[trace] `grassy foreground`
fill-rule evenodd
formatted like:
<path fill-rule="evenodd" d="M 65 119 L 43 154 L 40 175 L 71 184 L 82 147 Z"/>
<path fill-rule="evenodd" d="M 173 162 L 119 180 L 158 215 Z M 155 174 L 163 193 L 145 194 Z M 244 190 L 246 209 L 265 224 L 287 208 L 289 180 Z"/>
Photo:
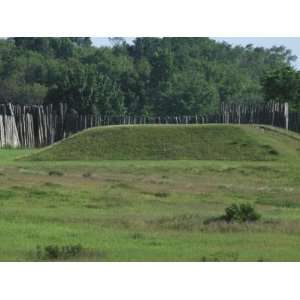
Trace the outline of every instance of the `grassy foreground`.
<path fill-rule="evenodd" d="M 285 143 L 275 143 L 281 160 L 260 162 L 232 161 L 198 161 L 194 160 L 160 161 L 91 161 L 39 162 L 15 161 L 16 157 L 23 156 L 29 152 L 20 150 L 0 150 L 0 261 L 25 261 L 50 260 L 52 257 L 42 257 L 38 252 L 48 246 L 59 247 L 81 244 L 82 251 L 64 260 L 113 261 L 300 261 L 300 167 L 295 148 L 286 146 L 287 151 L 283 151 Z M 255 224 L 242 224 L 206 223 L 207 218 L 220 216 L 231 203 L 246 203 L 255 204 L 256 208 L 263 218 Z"/>
<path fill-rule="evenodd" d="M 199 159 L 204 160 L 249 160 L 254 161 L 275 160 L 287 158 L 298 157 L 298 149 L 295 145 L 295 140 L 282 134 L 280 130 L 275 131 L 265 126 L 213 125 L 157 125 L 111 126 L 94 128 L 83 131 L 63 141 L 37 152 L 25 159 L 30 160 L 62 161 L 69 160 L 181 160 Z"/>

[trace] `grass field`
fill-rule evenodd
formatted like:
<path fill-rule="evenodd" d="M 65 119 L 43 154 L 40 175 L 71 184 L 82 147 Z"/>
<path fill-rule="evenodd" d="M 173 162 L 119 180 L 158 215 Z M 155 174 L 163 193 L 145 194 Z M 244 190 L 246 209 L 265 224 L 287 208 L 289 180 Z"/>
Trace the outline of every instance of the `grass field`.
<path fill-rule="evenodd" d="M 57 260 L 94 261 L 300 261 L 300 157 L 297 152 L 300 147 L 299 135 L 293 134 L 287 135 L 282 131 L 269 131 L 265 129 L 264 134 L 251 135 L 252 130 L 258 130 L 249 127 L 245 129 L 252 139 L 250 148 L 258 145 L 270 145 L 261 148 L 276 151 L 276 155 L 265 155 L 266 161 L 240 160 L 237 152 L 238 161 L 230 160 L 125 160 L 30 161 L 15 159 L 30 154 L 43 153 L 36 150 L 0 150 L 0 261 L 25 261 L 50 260 L 52 256 L 45 256 L 42 249 L 81 245 L 80 249 L 65 256 L 58 257 Z M 225 208 L 234 203 L 252 203 L 263 217 L 260 221 L 253 223 L 231 223 L 218 222 L 206 223 L 208 219 L 222 215 Z"/>

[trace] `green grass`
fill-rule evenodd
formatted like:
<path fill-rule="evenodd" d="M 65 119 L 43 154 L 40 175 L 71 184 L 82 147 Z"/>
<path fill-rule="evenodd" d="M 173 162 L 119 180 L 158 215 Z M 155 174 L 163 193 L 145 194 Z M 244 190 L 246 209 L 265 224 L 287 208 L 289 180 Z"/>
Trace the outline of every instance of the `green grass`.
<path fill-rule="evenodd" d="M 31 160 L 52 160 L 56 161 L 69 160 L 188 160 L 241 160 L 262 161 L 277 160 L 286 157 L 298 157 L 297 147 L 299 140 L 283 134 L 279 131 L 271 130 L 258 126 L 216 125 L 162 125 L 110 126 L 89 129 L 74 135 L 63 141 L 42 150 L 24 159 Z"/>
<path fill-rule="evenodd" d="M 236 129 L 240 132 L 241 138 L 251 136 L 254 145 L 270 145 L 261 148 L 277 150 L 278 154 L 274 160 L 255 161 L 251 159 L 243 160 L 196 160 L 94 160 L 60 161 L 28 161 L 19 159 L 29 154 L 44 153 L 37 150 L 0 150 L 0 261 L 34 261 L 51 259 L 45 253 L 39 256 L 39 249 L 56 248 L 61 251 L 80 245 L 80 251 L 73 257 L 67 252 L 59 256 L 58 260 L 95 261 L 300 261 L 300 181 L 299 136 L 282 130 L 242 126 L 228 126 L 233 136 L 229 133 L 226 140 L 236 138 Z M 224 214 L 224 210 L 233 203 L 250 203 L 262 215 L 261 220 L 251 223 L 206 222 Z M 63 142 L 56 146 L 68 145 Z M 237 152 L 235 156 L 244 157 Z"/>

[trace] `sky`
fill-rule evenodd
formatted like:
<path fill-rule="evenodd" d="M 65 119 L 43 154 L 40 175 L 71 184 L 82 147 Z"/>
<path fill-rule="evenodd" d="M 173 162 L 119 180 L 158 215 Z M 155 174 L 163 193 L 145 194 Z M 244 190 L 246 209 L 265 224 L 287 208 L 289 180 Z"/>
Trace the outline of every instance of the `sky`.
<path fill-rule="evenodd" d="M 282 45 L 289 49 L 291 49 L 293 54 L 297 56 L 298 58 L 294 65 L 298 69 L 300 70 L 300 37 L 218 37 L 220 38 L 214 37 L 214 39 L 221 42 L 224 41 L 230 44 L 235 45 L 240 45 L 245 46 L 248 44 L 253 44 L 254 46 L 261 47 L 269 48 L 273 46 L 280 46 Z M 96 46 L 109 46 L 110 44 L 108 38 L 92 38 L 93 44 Z M 129 43 L 135 38 L 126 38 Z"/>

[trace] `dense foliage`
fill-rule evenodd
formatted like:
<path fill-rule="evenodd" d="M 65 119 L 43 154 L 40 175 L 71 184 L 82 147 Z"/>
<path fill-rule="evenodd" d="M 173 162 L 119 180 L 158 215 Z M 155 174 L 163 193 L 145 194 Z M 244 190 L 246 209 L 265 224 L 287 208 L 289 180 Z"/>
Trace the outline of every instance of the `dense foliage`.
<path fill-rule="evenodd" d="M 220 43 L 208 38 L 137 38 L 131 46 L 119 38 L 111 39 L 112 47 L 93 47 L 89 38 L 11 38 L 0 40 L 0 102 L 29 103 L 48 103 L 67 102 L 69 107 L 79 112 L 98 112 L 105 114 L 179 115 L 212 112 L 218 108 L 221 101 L 230 102 L 261 102 L 265 100 L 294 101 L 298 99 L 294 91 L 300 86 L 299 74 L 290 65 L 296 58 L 285 47 L 256 48 L 251 45 L 233 47 L 225 43 Z M 290 70 L 289 74 L 283 70 Z"/>
<path fill-rule="evenodd" d="M 292 108 L 299 109 L 300 105 L 299 101 L 300 97 L 300 72 L 295 71 L 292 67 L 286 67 L 284 68 L 271 70 L 265 73 L 261 80 L 264 95 L 266 100 L 273 100 L 279 102 L 288 102 L 292 104 Z"/>
<path fill-rule="evenodd" d="M 255 209 L 251 204 L 247 203 L 235 204 L 235 203 L 225 209 L 225 213 L 224 218 L 227 222 L 253 222 L 258 220 L 262 217 L 261 216 Z"/>

